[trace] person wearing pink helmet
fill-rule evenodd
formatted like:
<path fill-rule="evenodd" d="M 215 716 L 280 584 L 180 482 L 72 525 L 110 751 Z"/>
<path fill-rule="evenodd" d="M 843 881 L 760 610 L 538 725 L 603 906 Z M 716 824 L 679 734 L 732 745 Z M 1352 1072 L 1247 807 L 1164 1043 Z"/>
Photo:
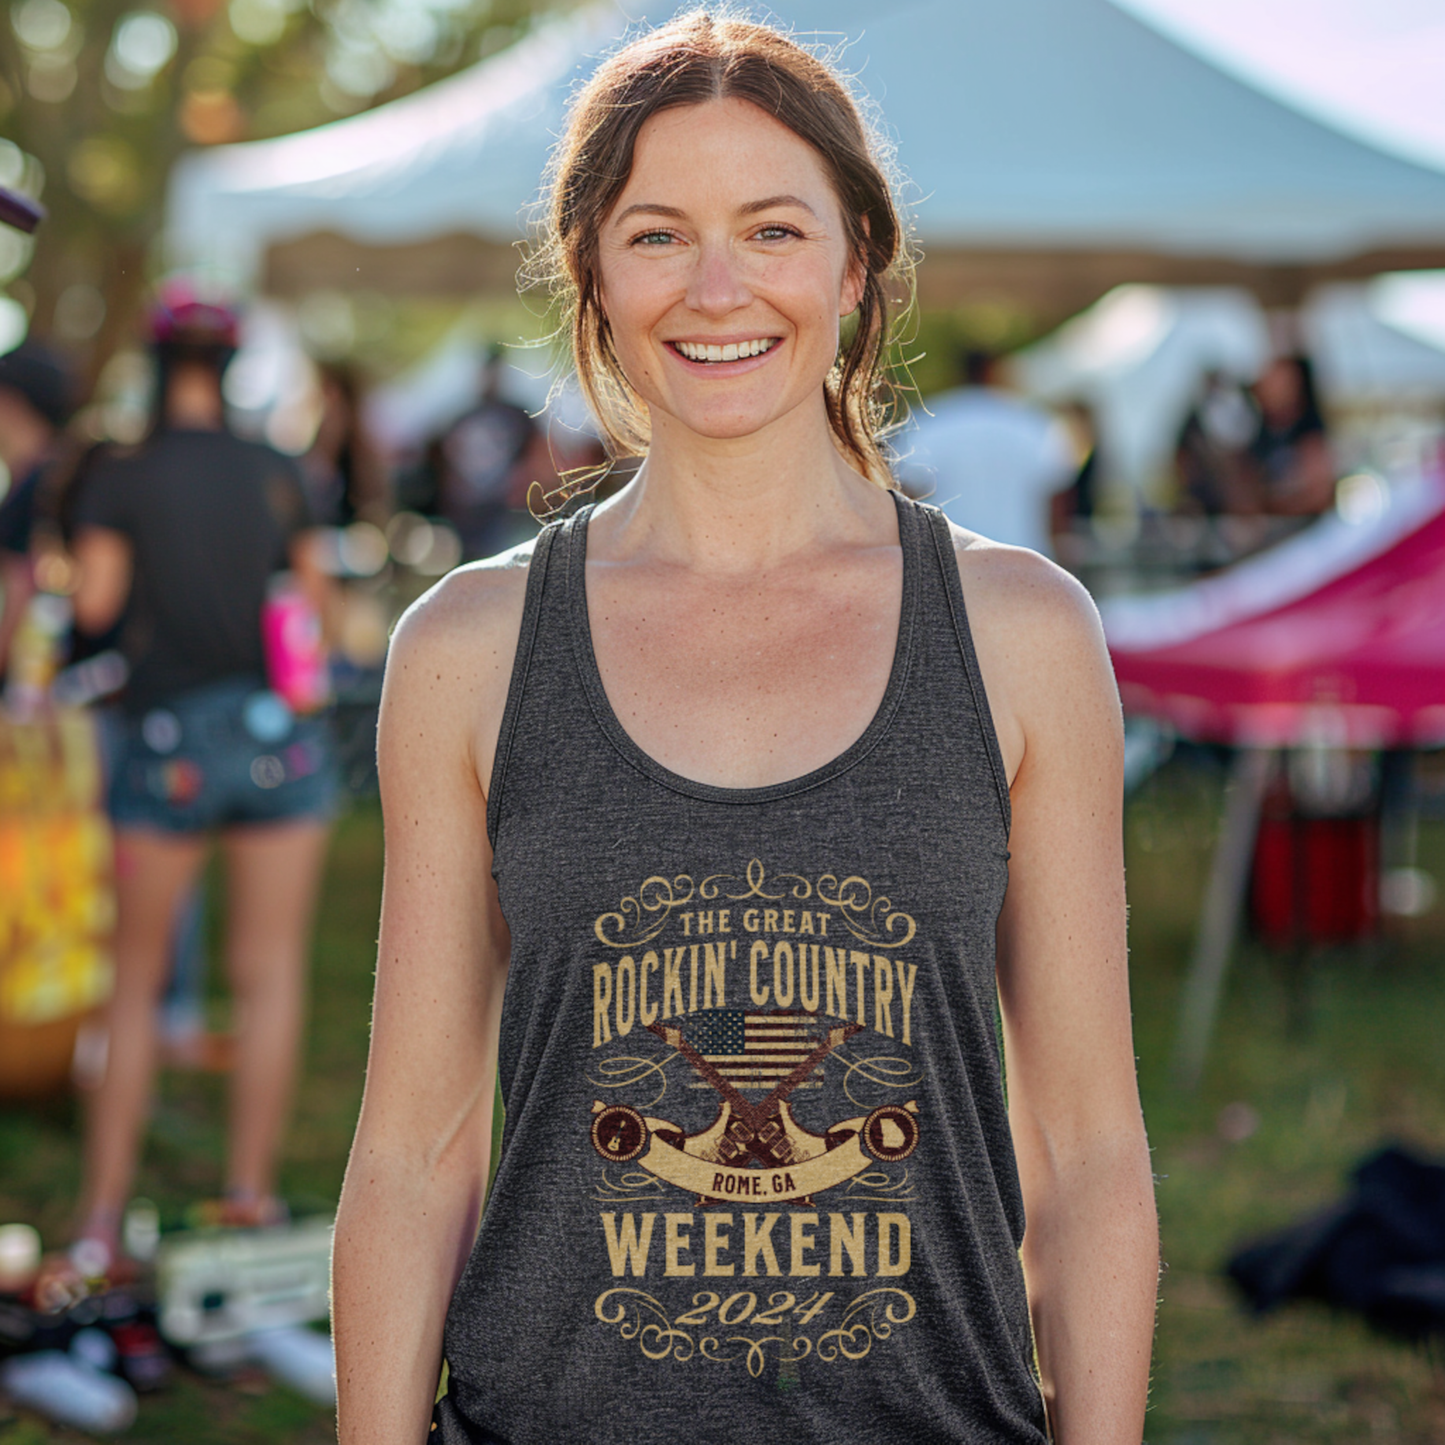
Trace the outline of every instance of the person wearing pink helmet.
<path fill-rule="evenodd" d="M 234 310 L 173 286 L 162 293 L 150 319 L 158 382 L 152 428 L 138 446 L 105 448 L 86 466 L 73 503 L 76 623 L 93 634 L 120 623 L 120 648 L 129 666 L 109 796 L 117 857 L 116 987 L 107 1012 L 108 1049 L 104 1073 L 90 1100 L 79 1224 L 69 1261 L 82 1276 L 118 1273 L 119 1224 L 140 1150 L 156 1055 L 156 1019 L 177 915 L 198 878 L 212 838 L 218 839 L 227 873 L 226 950 L 237 1032 L 223 1215 L 232 1222 L 254 1224 L 278 1217 L 276 1165 L 299 1056 L 309 928 L 338 787 L 325 720 L 295 714 L 269 686 L 261 616 L 273 577 L 290 570 L 318 596 L 325 583 L 312 562 L 305 497 L 297 465 L 270 447 L 233 435 L 227 425 L 220 381 L 239 341 Z"/>

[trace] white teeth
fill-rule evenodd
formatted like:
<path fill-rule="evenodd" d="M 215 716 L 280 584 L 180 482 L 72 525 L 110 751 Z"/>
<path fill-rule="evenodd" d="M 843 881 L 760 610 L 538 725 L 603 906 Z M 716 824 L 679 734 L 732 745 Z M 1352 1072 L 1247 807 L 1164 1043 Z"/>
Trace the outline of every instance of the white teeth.
<path fill-rule="evenodd" d="M 729 343 L 725 345 L 706 344 L 684 341 L 674 343 L 679 351 L 687 358 L 699 362 L 723 362 L 744 359 L 767 352 L 775 343 L 774 339 L 763 338 L 737 343 Z"/>

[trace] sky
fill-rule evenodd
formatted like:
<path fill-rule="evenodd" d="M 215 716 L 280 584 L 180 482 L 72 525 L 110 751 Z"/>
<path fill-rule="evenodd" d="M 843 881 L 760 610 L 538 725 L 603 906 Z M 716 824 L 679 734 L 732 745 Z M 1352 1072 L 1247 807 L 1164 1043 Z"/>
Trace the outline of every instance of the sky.
<path fill-rule="evenodd" d="M 1314 116 L 1414 160 L 1445 170 L 1445 4 L 1440 0 L 1115 0 L 1116 4 L 1229 71 Z"/>

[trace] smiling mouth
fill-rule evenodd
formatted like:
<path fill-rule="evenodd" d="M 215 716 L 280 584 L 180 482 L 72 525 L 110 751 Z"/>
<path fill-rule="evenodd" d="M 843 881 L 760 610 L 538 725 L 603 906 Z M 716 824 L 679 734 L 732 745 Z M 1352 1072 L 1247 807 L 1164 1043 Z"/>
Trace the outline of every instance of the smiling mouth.
<path fill-rule="evenodd" d="M 752 340 L 720 345 L 699 343 L 688 341 L 674 341 L 667 343 L 686 359 L 704 364 L 737 361 L 764 354 L 778 344 L 779 338 L 760 338 Z"/>

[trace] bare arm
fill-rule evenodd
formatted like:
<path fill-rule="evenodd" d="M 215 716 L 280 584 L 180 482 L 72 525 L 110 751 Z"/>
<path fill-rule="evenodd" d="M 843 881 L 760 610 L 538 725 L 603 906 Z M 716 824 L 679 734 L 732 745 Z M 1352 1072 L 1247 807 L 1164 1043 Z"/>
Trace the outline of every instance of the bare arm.
<path fill-rule="evenodd" d="M 1010 1120 L 1028 1220 L 1022 1253 L 1045 1399 L 1058 1445 L 1138 1445 L 1143 1431 L 1158 1275 L 1158 1240 L 1151 1167 L 1137 1092 L 1129 1008 L 1122 844 L 1122 730 L 1117 695 L 1097 616 L 1083 588 L 1043 560 L 1005 548 L 961 556 L 985 676 L 1012 779 L 1013 822 L 1009 889 L 998 929 L 998 967 L 1005 1040 Z"/>
<path fill-rule="evenodd" d="M 85 526 L 79 530 L 72 553 L 78 566 L 78 582 L 72 601 L 77 625 L 86 633 L 97 635 L 105 633 L 119 618 L 128 598 L 132 581 L 133 555 L 130 540 L 122 533 L 105 527 Z"/>
<path fill-rule="evenodd" d="M 0 550 L 0 678 L 8 666 L 10 647 L 22 616 L 34 591 L 32 568 L 28 558 L 22 555 Z"/>
<path fill-rule="evenodd" d="M 372 1037 L 365 1094 L 338 1212 L 333 1259 L 333 1312 L 341 1445 L 402 1445 L 425 1440 L 439 1373 L 444 1315 L 472 1245 L 485 1193 L 499 1021 L 510 944 L 491 876 L 483 781 L 488 779 L 519 625 L 525 572 L 506 568 L 456 573 L 414 607 L 399 627 L 387 667 L 378 743 L 386 854 Z"/>

